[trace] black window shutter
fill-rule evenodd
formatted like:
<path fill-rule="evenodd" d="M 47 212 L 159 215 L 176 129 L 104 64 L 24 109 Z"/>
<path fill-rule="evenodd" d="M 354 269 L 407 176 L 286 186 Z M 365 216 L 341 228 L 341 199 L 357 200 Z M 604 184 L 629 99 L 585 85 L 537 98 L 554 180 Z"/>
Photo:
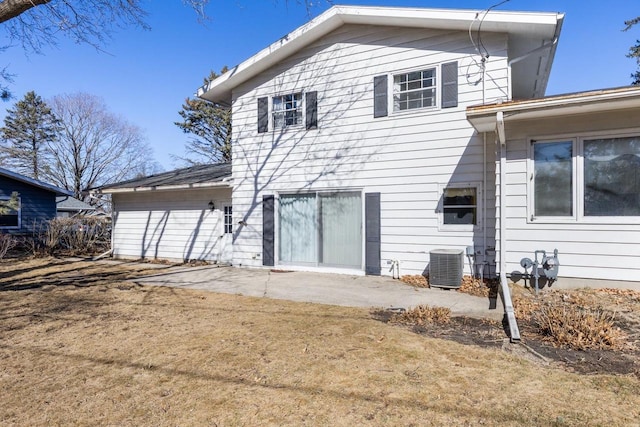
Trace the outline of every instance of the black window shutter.
<path fill-rule="evenodd" d="M 388 93 L 388 85 L 387 81 L 388 79 L 386 75 L 374 77 L 374 118 L 388 116 L 388 99 L 387 101 Z"/>
<path fill-rule="evenodd" d="M 317 128 L 317 91 L 306 92 L 305 106 L 305 110 L 306 116 L 305 120 L 306 124 L 306 129 L 308 130 Z"/>
<path fill-rule="evenodd" d="M 442 108 L 458 107 L 458 68 L 457 61 L 447 63 L 442 64 L 441 68 L 442 78 L 441 76 L 442 86 Z"/>
<path fill-rule="evenodd" d="M 269 120 L 268 113 L 268 97 L 258 98 L 258 132 L 263 133 L 268 131 L 268 124 Z"/>
<path fill-rule="evenodd" d="M 365 193 L 365 233 L 366 237 L 365 248 L 365 272 L 369 275 L 381 275 L 381 230 L 380 217 L 380 193 Z"/>
<path fill-rule="evenodd" d="M 265 195 L 263 198 L 263 266 L 275 266 L 275 230 L 274 207 L 274 195 Z"/>

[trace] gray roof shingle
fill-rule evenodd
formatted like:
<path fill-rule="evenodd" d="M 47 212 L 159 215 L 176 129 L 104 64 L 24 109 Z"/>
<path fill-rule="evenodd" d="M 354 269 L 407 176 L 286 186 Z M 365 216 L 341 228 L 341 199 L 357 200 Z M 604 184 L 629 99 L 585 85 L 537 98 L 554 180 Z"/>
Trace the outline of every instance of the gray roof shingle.
<path fill-rule="evenodd" d="M 57 211 L 72 211 L 95 210 L 94 207 L 82 201 L 70 196 L 56 196 Z"/>
<path fill-rule="evenodd" d="M 231 163 L 198 165 L 157 174 L 146 177 L 128 180 L 112 184 L 109 184 L 91 189 L 106 192 L 113 190 L 120 190 L 142 188 L 151 188 L 171 186 L 186 186 L 196 184 L 218 183 L 231 178 Z"/>

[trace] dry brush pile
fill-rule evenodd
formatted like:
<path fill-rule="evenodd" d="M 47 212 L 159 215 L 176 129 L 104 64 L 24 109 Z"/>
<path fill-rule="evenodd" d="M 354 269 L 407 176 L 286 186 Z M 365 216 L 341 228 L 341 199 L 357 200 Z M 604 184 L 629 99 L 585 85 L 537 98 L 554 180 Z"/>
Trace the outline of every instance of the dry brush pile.
<path fill-rule="evenodd" d="M 424 326 L 430 324 L 444 324 L 449 323 L 451 316 L 451 311 L 449 308 L 441 307 L 433 307 L 426 305 L 419 305 L 402 312 L 393 314 L 389 320 L 389 323 L 417 326 Z"/>
<path fill-rule="evenodd" d="M 582 291 L 548 291 L 536 297 L 521 291 L 513 299 L 516 317 L 519 321 L 524 323 L 531 333 L 538 334 L 556 346 L 580 350 L 596 349 L 601 350 L 625 350 L 633 346 L 628 336 L 617 324 L 618 318 L 616 311 L 598 304 L 596 295 L 609 293 L 618 294 L 619 290 L 601 289 L 590 292 Z M 633 296 L 640 293 L 632 291 L 623 291 L 624 294 Z"/>
<path fill-rule="evenodd" d="M 484 297 L 494 296 L 497 295 L 499 281 L 496 279 L 480 279 L 467 275 L 462 279 L 460 286 L 457 291 L 475 296 Z M 418 288 L 430 288 L 428 277 L 423 275 L 405 275 L 400 277 L 400 281 L 411 286 Z"/>

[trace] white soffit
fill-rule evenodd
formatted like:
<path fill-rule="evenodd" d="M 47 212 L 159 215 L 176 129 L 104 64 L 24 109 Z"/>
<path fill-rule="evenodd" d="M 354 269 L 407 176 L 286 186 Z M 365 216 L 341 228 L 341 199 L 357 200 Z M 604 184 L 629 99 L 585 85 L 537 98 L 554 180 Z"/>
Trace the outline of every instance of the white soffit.
<path fill-rule="evenodd" d="M 288 34 L 216 79 L 207 86 L 199 88 L 196 95 L 208 100 L 226 103 L 230 102 L 232 89 L 276 64 L 297 51 L 310 44 L 344 24 L 353 24 L 442 29 L 468 31 L 470 26 L 484 11 L 452 9 L 334 6 L 321 15 Z M 536 40 L 552 40 L 556 35 L 557 29 L 565 16 L 559 13 L 513 12 L 491 11 L 482 19 L 482 31 L 506 33 Z"/>

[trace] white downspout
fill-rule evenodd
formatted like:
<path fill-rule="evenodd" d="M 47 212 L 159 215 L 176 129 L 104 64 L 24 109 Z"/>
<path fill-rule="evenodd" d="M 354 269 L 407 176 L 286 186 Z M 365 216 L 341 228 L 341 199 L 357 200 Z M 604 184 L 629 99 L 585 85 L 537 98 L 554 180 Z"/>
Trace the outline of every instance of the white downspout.
<path fill-rule="evenodd" d="M 483 207 L 482 211 L 483 225 L 483 243 L 482 248 L 483 252 L 482 265 L 482 277 L 484 277 L 484 270 L 487 265 L 487 215 L 486 217 L 487 209 L 487 136 L 486 132 L 483 132 L 483 200 Z"/>
<path fill-rule="evenodd" d="M 515 315 L 514 309 L 506 276 L 506 178 L 506 138 L 503 112 L 499 111 L 496 115 L 496 132 L 499 145 L 500 159 L 500 181 L 499 185 L 500 191 L 499 215 L 500 233 L 500 287 L 502 291 L 504 307 L 510 330 L 510 338 L 511 342 L 520 342 L 520 334 Z"/>

